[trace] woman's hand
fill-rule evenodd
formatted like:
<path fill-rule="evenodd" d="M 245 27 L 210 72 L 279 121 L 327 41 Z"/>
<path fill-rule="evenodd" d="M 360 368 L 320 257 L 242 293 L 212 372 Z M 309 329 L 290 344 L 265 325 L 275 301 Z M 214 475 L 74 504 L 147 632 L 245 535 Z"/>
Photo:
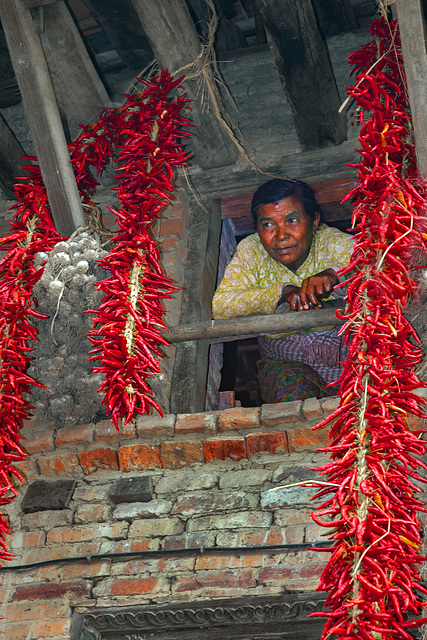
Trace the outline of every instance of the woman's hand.
<path fill-rule="evenodd" d="M 282 300 L 289 303 L 291 310 L 296 311 L 300 311 L 312 309 L 319 309 L 323 307 L 321 299 L 329 296 L 332 292 L 333 288 L 339 281 L 333 269 L 327 269 L 317 274 L 312 276 L 304 280 L 300 287 L 292 285 L 287 285 L 284 290 Z"/>

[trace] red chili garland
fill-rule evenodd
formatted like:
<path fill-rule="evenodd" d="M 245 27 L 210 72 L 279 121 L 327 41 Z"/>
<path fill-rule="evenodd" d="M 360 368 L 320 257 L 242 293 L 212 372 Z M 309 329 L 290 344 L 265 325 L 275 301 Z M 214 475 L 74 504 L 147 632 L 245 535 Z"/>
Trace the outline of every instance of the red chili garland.
<path fill-rule="evenodd" d="M 69 148 L 79 190 L 84 202 L 89 203 L 98 183 L 88 170 L 91 165 L 100 172 L 116 148 L 120 149 L 118 195 L 123 206 L 117 213 L 120 231 L 114 239 L 118 244 L 100 265 L 112 274 L 98 286 L 107 294 L 94 322 L 101 327 L 91 332 L 91 340 L 96 345 L 94 358 L 102 361 L 96 370 L 106 372 L 106 378 L 100 390 L 106 391 L 104 400 L 116 426 L 120 418 L 130 421 L 135 413 L 145 413 L 151 404 L 159 410 L 145 381 L 160 369 L 155 356 L 161 357 L 158 344 L 167 344 L 161 333 L 163 327 L 161 301 L 175 289 L 170 280 L 163 277 L 158 264 L 159 255 L 155 244 L 146 230 L 171 199 L 174 168 L 183 164 L 189 155 L 182 151 L 180 140 L 191 135 L 182 128 L 190 126 L 189 120 L 180 115 L 180 111 L 188 108 L 188 101 L 183 93 L 171 98 L 170 93 L 181 89 L 180 80 L 173 81 L 166 70 L 158 76 L 150 81 L 141 80 L 146 87 L 141 94 L 126 96 L 126 104 L 120 109 L 104 110 L 97 124 L 82 127 L 84 133 Z M 29 361 L 29 342 L 36 339 L 36 330 L 29 322 L 30 317 L 43 317 L 31 308 L 34 285 L 42 275 L 43 269 L 35 270 L 34 257 L 37 252 L 49 252 L 61 239 L 54 227 L 40 170 L 36 164 L 23 167 L 30 174 L 14 187 L 18 201 L 12 225 L 12 234 L 0 240 L 0 249 L 7 252 L 0 262 L 0 505 L 9 503 L 18 493 L 12 484 L 12 475 L 22 478 L 13 467 L 14 463 L 25 459 L 25 454 L 19 446 L 20 430 L 24 420 L 29 418 L 32 407 L 23 397 L 37 383 L 25 374 Z M 0 512 L 0 560 L 11 559 L 4 541 L 9 531 L 6 519 Z"/>
<path fill-rule="evenodd" d="M 361 128 L 360 139 L 362 161 L 357 165 L 359 176 L 357 186 L 346 198 L 357 198 L 352 220 L 357 232 L 351 264 L 341 272 L 349 274 L 344 332 L 350 351 L 340 381 L 340 406 L 334 413 L 315 428 L 320 428 L 333 419 L 329 446 L 324 450 L 331 454 L 331 461 L 318 469 L 331 485 L 322 488 L 316 497 L 334 494 L 311 516 L 318 525 L 333 529 L 333 547 L 322 550 L 332 554 L 322 574 L 318 590 L 330 591 L 325 602 L 331 612 L 318 614 L 327 617 L 322 640 L 337 638 L 341 640 L 411 639 L 405 629 L 423 624 L 427 619 L 411 620 L 425 606 L 419 594 L 427 593 L 421 585 L 416 566 L 422 559 L 417 553 L 421 544 L 417 511 L 427 511 L 423 503 L 414 496 L 419 490 L 412 480 L 427 482 L 416 471 L 427 467 L 419 458 L 427 450 L 427 443 L 420 440 L 421 431 L 409 431 L 407 419 L 411 415 L 425 417 L 421 405 L 426 403 L 413 390 L 427 386 L 414 375 L 414 366 L 421 361 L 422 351 L 413 343 L 418 339 L 402 312 L 415 288 L 408 267 L 414 245 L 425 248 L 426 202 L 423 186 L 417 182 L 409 107 L 404 86 L 403 62 L 397 24 L 381 20 L 372 22 L 371 32 L 375 39 L 348 59 L 359 72 L 356 85 L 348 90 L 360 109 L 372 111 L 371 119 Z"/>

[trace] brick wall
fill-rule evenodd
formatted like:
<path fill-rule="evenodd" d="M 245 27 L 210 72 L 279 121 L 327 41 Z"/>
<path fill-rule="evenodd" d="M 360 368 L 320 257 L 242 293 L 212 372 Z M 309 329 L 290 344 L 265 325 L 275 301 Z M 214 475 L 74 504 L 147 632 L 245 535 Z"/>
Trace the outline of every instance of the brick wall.
<path fill-rule="evenodd" d="M 319 541 L 321 532 L 310 518 L 312 489 L 295 486 L 272 491 L 277 486 L 297 483 L 317 475 L 306 467 L 324 462 L 324 454 L 314 451 L 326 442 L 327 430 L 311 431 L 312 426 L 337 406 L 337 398 L 263 406 L 259 408 L 236 408 L 199 414 L 140 418 L 117 434 L 110 421 L 59 429 L 56 435 L 29 422 L 23 428 L 23 445 L 30 456 L 18 466 L 26 481 L 19 488 L 20 495 L 8 508 L 12 531 L 11 548 L 16 557 L 11 566 L 58 559 L 55 563 L 32 568 L 0 572 L 0 593 L 3 636 L 14 640 L 69 639 L 72 612 L 151 603 L 166 603 L 280 594 L 287 590 L 312 591 L 316 586 L 324 555 L 302 548 L 245 550 L 249 547 Z M 24 513 L 22 496 L 38 481 L 74 480 L 75 484 L 71 501 L 63 508 Z M 143 478 L 152 486 L 152 492 L 142 500 L 127 502 L 132 498 L 113 491 L 117 481 Z M 240 547 L 242 551 L 205 551 L 199 547 Z M 66 562 L 66 558 L 106 554 L 104 558 Z M 113 558 L 109 554 L 143 552 L 152 553 Z M 174 549 L 199 548 L 179 556 Z"/>

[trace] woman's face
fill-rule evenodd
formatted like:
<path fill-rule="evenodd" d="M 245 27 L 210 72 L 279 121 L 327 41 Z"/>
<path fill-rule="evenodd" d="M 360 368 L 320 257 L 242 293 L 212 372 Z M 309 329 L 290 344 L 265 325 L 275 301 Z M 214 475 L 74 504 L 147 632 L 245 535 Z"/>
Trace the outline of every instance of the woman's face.
<path fill-rule="evenodd" d="M 313 238 L 320 221 L 320 214 L 316 213 L 314 220 L 306 213 L 302 204 L 296 196 L 291 196 L 281 200 L 275 204 L 267 204 L 260 207 L 257 213 L 257 230 L 262 244 L 269 255 L 274 259 L 295 272 L 304 262 L 308 256 Z"/>

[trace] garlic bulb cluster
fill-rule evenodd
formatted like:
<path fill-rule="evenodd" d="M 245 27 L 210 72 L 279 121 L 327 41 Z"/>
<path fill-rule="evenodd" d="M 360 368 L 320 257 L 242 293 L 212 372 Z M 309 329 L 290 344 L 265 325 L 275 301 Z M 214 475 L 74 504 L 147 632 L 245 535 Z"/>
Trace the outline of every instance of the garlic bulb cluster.
<path fill-rule="evenodd" d="M 90 344 L 86 336 L 92 325 L 91 314 L 86 312 L 97 309 L 102 299 L 102 292 L 98 292 L 94 284 L 108 275 L 99 268 L 97 261 L 106 254 L 96 232 L 78 229 L 69 240 L 59 242 L 50 253 L 38 253 L 35 258 L 36 268 L 44 266 L 43 276 L 33 288 L 39 311 L 49 317 L 44 320 L 37 320 L 38 342 L 34 344 L 33 359 L 28 374 L 47 388 L 33 387 L 32 397 L 28 399 L 35 408 L 34 418 L 38 422 L 55 428 L 88 422 L 106 417 L 101 405 L 102 396 L 96 392 L 102 382 L 103 375 L 93 373 L 89 360 Z"/>

